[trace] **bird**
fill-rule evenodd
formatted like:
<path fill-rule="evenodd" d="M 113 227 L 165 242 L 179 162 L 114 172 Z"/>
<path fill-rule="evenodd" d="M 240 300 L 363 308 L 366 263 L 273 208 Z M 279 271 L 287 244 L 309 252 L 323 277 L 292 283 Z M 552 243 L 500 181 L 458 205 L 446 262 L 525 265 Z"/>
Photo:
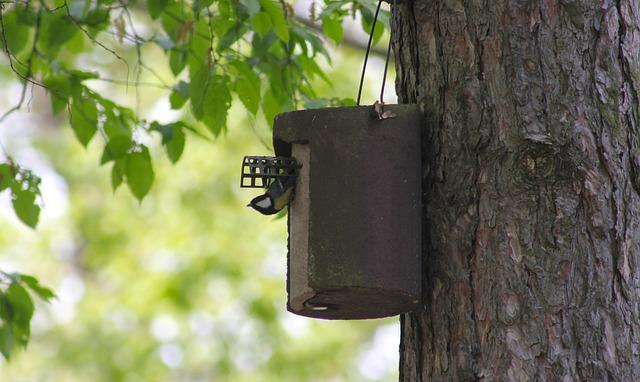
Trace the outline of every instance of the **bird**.
<path fill-rule="evenodd" d="M 292 175 L 284 178 L 278 178 L 274 180 L 267 190 L 265 194 L 253 198 L 247 206 L 250 207 L 264 215 L 272 215 L 277 213 L 285 207 L 289 202 L 292 196 L 292 192 L 295 185 L 296 176 Z"/>

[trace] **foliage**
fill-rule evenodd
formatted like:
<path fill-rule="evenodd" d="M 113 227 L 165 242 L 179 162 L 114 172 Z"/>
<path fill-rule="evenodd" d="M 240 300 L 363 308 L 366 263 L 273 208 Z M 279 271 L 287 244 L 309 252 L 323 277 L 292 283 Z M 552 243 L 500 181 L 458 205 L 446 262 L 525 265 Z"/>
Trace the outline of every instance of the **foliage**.
<path fill-rule="evenodd" d="M 251 116 L 261 112 L 269 124 L 277 113 L 301 107 L 354 103 L 352 99 L 320 99 L 310 84 L 314 76 L 328 80 L 316 62 L 319 56 L 332 61 L 320 37 L 294 17 L 292 6 L 284 1 L 262 0 L 230 0 L 200 1 L 154 0 L 143 3 L 120 3 L 110 0 L 50 0 L 38 2 L 9 1 L 0 3 L 0 43 L 9 60 L 10 67 L 23 84 L 23 94 L 17 107 L 21 106 L 28 86 L 44 87 L 50 94 L 53 114 L 68 111 L 71 126 L 79 142 L 86 147 L 97 135 L 104 143 L 101 164 L 111 163 L 113 189 L 125 182 L 137 198 L 142 199 L 149 190 L 153 179 L 153 168 L 146 145 L 136 138 L 137 132 L 159 133 L 170 157 L 175 163 L 183 150 L 186 131 L 199 131 L 182 121 L 167 125 L 141 120 L 133 110 L 102 96 L 88 85 L 93 81 L 117 81 L 81 68 L 82 54 L 101 48 L 123 63 L 129 65 L 118 51 L 102 42 L 103 35 L 113 35 L 124 45 L 133 45 L 138 52 L 137 65 L 153 73 L 160 82 L 156 85 L 170 92 L 171 107 L 180 111 L 189 103 L 192 115 L 214 137 L 225 131 L 227 117 L 233 95 L 237 96 Z M 328 1 L 320 14 L 316 16 L 316 3 L 312 6 L 311 17 L 321 19 L 323 32 L 337 44 L 343 39 L 342 19 L 362 11 L 363 28 L 370 30 L 375 8 L 374 1 Z M 175 80 L 173 85 L 166 84 L 143 60 L 139 49 L 150 44 L 163 48 Z M 26 224 L 34 226 L 37 221 L 36 208 L 27 201 L 29 211 L 16 210 Z M 153 30 L 146 37 L 138 33 L 134 18 L 144 17 Z M 25 193 L 25 199 L 36 200 L 37 185 Z M 376 40 L 383 34 L 383 25 L 376 27 Z M 127 79 L 125 83 L 135 86 L 143 85 Z"/>
<path fill-rule="evenodd" d="M 28 88 L 39 87 L 48 91 L 53 115 L 66 115 L 76 139 L 86 148 L 96 140 L 101 147 L 100 164 L 110 166 L 111 187 L 115 190 L 124 183 L 139 202 L 148 194 L 156 177 L 151 153 L 153 138 L 158 139 L 171 163 L 177 162 L 184 153 L 188 135 L 211 139 L 226 133 L 229 111 L 235 96 L 248 114 L 254 117 L 261 116 L 269 123 L 277 113 L 302 107 L 316 107 L 354 103 L 351 99 L 319 98 L 311 83 L 317 78 L 329 81 L 316 61 L 321 57 L 330 62 L 331 58 L 322 40 L 315 30 L 306 26 L 294 16 L 292 6 L 284 0 L 196 0 L 189 2 L 173 0 L 153 0 L 145 2 L 118 2 L 111 0 L 46 0 L 31 2 L 17 0 L 0 2 L 0 47 L 4 52 L 14 76 L 23 86 L 17 105 L 0 117 L 0 124 L 12 112 L 23 107 Z M 6 160 L 0 164 L 0 191 L 10 192 L 15 213 L 27 226 L 36 227 L 41 209 L 39 177 L 19 165 L 3 147 Z M 160 88 L 168 94 L 171 108 L 186 113 L 190 117 L 168 123 L 145 119 L 135 110 L 96 90 L 95 83 L 119 83 L 136 88 L 147 86 Z M 310 13 L 312 20 L 320 20 L 324 34 L 337 44 L 343 39 L 342 20 L 361 11 L 364 28 L 369 31 L 375 9 L 375 2 L 363 0 L 349 1 L 327 1 L 318 16 L 314 2 Z M 108 77 L 99 65 L 87 65 L 87 55 L 97 50 L 127 69 L 125 80 Z M 166 81 L 147 62 L 141 51 L 150 46 L 161 48 L 174 79 Z M 126 57 L 131 51 L 135 52 L 134 80 L 130 78 L 130 61 Z M 140 82 L 142 72 L 147 72 L 156 80 L 152 83 Z M 384 28 L 378 26 L 374 38 L 379 39 Z"/>
<path fill-rule="evenodd" d="M 30 322 L 34 312 L 34 304 L 28 289 L 39 297 L 46 301 L 54 297 L 53 292 L 47 288 L 40 285 L 37 279 L 31 276 L 17 273 L 9 274 L 0 271 L 0 320 L 0 351 L 5 358 L 9 359 L 13 351 L 14 347 L 19 346 L 26 347 L 30 337 Z"/>

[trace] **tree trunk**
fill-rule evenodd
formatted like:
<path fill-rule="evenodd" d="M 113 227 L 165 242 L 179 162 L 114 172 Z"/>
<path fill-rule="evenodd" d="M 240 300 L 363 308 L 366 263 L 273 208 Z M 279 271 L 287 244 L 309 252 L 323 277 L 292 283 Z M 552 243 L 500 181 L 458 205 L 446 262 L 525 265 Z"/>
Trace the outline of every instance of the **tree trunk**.
<path fill-rule="evenodd" d="M 402 316 L 401 381 L 462 380 L 597 380 L 640 381 L 640 150 L 638 93 L 640 85 L 640 4 L 636 0 L 404 0 L 396 6 L 393 35 L 397 68 L 397 89 L 401 103 L 418 103 L 424 107 L 425 125 L 423 137 L 424 221 L 423 311 Z"/>

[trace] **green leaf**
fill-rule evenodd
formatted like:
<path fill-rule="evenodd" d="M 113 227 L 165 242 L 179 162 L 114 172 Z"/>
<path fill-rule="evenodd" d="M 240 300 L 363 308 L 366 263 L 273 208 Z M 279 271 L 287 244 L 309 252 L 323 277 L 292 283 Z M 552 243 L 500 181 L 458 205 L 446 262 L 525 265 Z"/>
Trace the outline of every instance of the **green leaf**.
<path fill-rule="evenodd" d="M 267 90 L 264 95 L 262 101 L 263 99 L 262 106 L 263 110 L 267 124 L 271 127 L 273 124 L 275 116 L 281 111 L 281 107 L 279 103 L 270 90 Z"/>
<path fill-rule="evenodd" d="M 249 13 L 250 16 L 252 17 L 259 13 L 260 11 L 260 4 L 259 0 L 240 0 L 240 3 L 246 8 Z"/>
<path fill-rule="evenodd" d="M 235 90 L 239 98 L 249 112 L 256 116 L 259 107 L 260 99 L 260 82 L 253 82 L 248 78 L 244 77 L 240 77 L 237 81 Z"/>
<path fill-rule="evenodd" d="M 341 21 L 339 19 L 331 17 L 325 17 L 322 21 L 322 26 L 324 34 L 329 38 L 338 46 L 342 40 L 343 36 L 343 29 Z"/>
<path fill-rule="evenodd" d="M 83 19 L 87 13 L 91 4 L 89 1 L 83 0 L 72 0 L 68 5 L 68 12 L 74 19 L 79 20 Z"/>
<path fill-rule="evenodd" d="M 14 178 L 14 172 L 11 165 L 10 165 L 6 163 L 0 163 L 0 191 L 2 191 L 6 189 L 11 186 L 12 183 Z"/>
<path fill-rule="evenodd" d="M 336 99 L 336 103 L 339 105 L 344 106 L 356 106 L 357 104 L 356 100 L 352 98 L 342 98 L 337 100 Z"/>
<path fill-rule="evenodd" d="M 14 342 L 13 339 L 13 330 L 10 323 L 6 320 L 0 320 L 0 351 L 6 360 L 11 359 L 11 354 L 13 351 Z M 0 304 L 5 305 L 10 304 L 0 292 Z"/>
<path fill-rule="evenodd" d="M 185 67 L 187 63 L 187 58 L 188 54 L 186 49 L 178 48 L 171 50 L 169 54 L 169 62 L 172 73 L 177 76 L 179 74 L 180 74 Z"/>
<path fill-rule="evenodd" d="M 209 36 L 209 28 L 206 18 L 202 17 L 195 23 L 195 27 L 193 33 L 189 33 L 188 36 L 192 35 L 201 37 L 194 37 L 189 39 L 188 44 L 189 53 L 187 59 L 187 64 L 191 70 L 197 71 L 200 66 L 210 66 L 209 58 L 210 54 L 209 50 L 211 46 L 211 41 L 207 38 L 201 38 L 204 36 Z"/>
<path fill-rule="evenodd" d="M 236 28 L 232 28 L 227 31 L 219 40 L 217 48 L 217 52 L 224 52 L 228 50 L 231 46 L 244 36 L 248 29 L 244 24 Z"/>
<path fill-rule="evenodd" d="M 119 136 L 131 136 L 131 129 L 130 125 L 133 121 L 134 117 L 132 111 L 126 108 L 119 107 L 114 104 L 109 103 L 104 100 L 101 100 L 101 104 L 104 109 L 105 118 L 103 128 L 105 133 L 109 139 L 112 139 Z"/>
<path fill-rule="evenodd" d="M 53 114 L 56 115 L 67 107 L 71 90 L 71 87 L 68 78 L 60 74 L 54 74 L 44 79 L 43 83 L 50 93 L 50 96 Z"/>
<path fill-rule="evenodd" d="M 169 3 L 169 0 L 148 0 L 147 2 L 147 6 L 150 16 L 154 19 L 158 18 L 162 13 Z"/>
<path fill-rule="evenodd" d="M 69 71 L 71 75 L 75 78 L 80 80 L 95 79 L 99 78 L 99 73 L 95 71 L 86 71 L 75 69 L 73 69 Z"/>
<path fill-rule="evenodd" d="M 34 310 L 34 305 L 30 296 L 24 287 L 17 282 L 12 282 L 6 292 L 7 299 L 11 306 L 12 312 L 12 321 L 14 328 L 14 336 L 18 343 L 25 346 L 28 341 L 30 333 L 30 323 Z"/>
<path fill-rule="evenodd" d="M 102 155 L 100 163 L 101 165 L 113 160 L 115 160 L 123 157 L 132 146 L 132 138 L 128 135 L 119 135 L 110 139 L 106 145 Z"/>
<path fill-rule="evenodd" d="M 36 278 L 30 275 L 20 274 L 19 279 L 26 285 L 43 300 L 47 301 L 56 296 L 53 291 L 46 287 L 42 286 Z"/>
<path fill-rule="evenodd" d="M 185 135 L 183 131 L 179 128 L 173 127 L 173 132 L 171 140 L 165 143 L 167 154 L 171 162 L 175 164 L 180 158 L 183 152 L 185 143 Z"/>
<path fill-rule="evenodd" d="M 83 97 L 82 99 L 74 98 L 71 110 L 71 126 L 75 133 L 77 138 L 83 146 L 86 146 L 94 136 L 97 130 L 98 120 L 98 110 L 95 102 L 92 98 Z"/>
<path fill-rule="evenodd" d="M 373 46 L 380 40 L 384 33 L 384 28 L 385 30 L 384 23 L 379 19 L 376 23 L 374 32 L 373 37 Z M 372 27 L 373 19 L 372 14 L 370 20 L 367 16 L 362 18 L 362 27 L 369 35 Z"/>
<path fill-rule="evenodd" d="M 203 112 L 204 108 L 204 101 L 207 91 L 209 83 L 211 80 L 208 67 L 203 66 L 190 77 L 190 91 L 189 95 L 194 116 L 198 119 L 202 119 L 204 114 Z"/>
<path fill-rule="evenodd" d="M 179 83 L 175 85 L 171 94 L 170 95 L 169 99 L 172 109 L 180 109 L 186 102 L 189 98 L 189 91 L 190 87 L 188 83 L 184 81 L 180 81 Z"/>
<path fill-rule="evenodd" d="M 118 187 L 122 184 L 123 180 L 124 168 L 123 161 L 116 161 L 113 166 L 111 172 L 111 185 L 114 192 L 116 191 Z"/>
<path fill-rule="evenodd" d="M 125 173 L 128 186 L 136 198 L 141 201 L 150 189 L 154 179 L 154 173 L 149 152 L 146 146 L 141 145 L 138 151 L 132 152 L 126 155 Z"/>
<path fill-rule="evenodd" d="M 329 79 L 326 75 L 318 65 L 315 59 L 306 57 L 303 54 L 300 58 L 300 62 L 304 71 L 311 77 L 317 75 L 324 80 L 327 84 L 331 85 L 331 81 Z"/>
<path fill-rule="evenodd" d="M 8 50 L 14 55 L 18 55 L 27 45 L 31 32 L 31 28 L 19 20 L 18 11 L 23 7 L 18 7 L 3 14 L 4 38 L 0 40 L 3 44 L 5 39 L 8 46 Z"/>
<path fill-rule="evenodd" d="M 5 321 L 0 327 L 0 351 L 5 358 L 5 359 L 9 360 L 14 346 L 13 331 L 10 325 Z M 4 296 L 0 295 L 0 303 L 4 303 Z"/>
<path fill-rule="evenodd" d="M 305 28 L 297 24 L 293 24 L 291 29 L 293 33 L 297 34 L 305 41 L 310 44 L 313 50 L 314 57 L 316 53 L 321 53 L 330 64 L 331 62 L 331 57 L 326 49 L 323 41 L 316 34 L 311 32 Z"/>
<path fill-rule="evenodd" d="M 198 15 L 200 11 L 209 7 L 213 2 L 213 0 L 194 0 L 192 5 L 194 12 L 194 14 Z"/>
<path fill-rule="evenodd" d="M 216 78 L 216 80 L 210 83 L 205 99 L 206 108 L 204 110 L 203 120 L 211 132 L 216 136 L 219 134 L 226 125 L 228 111 L 231 105 L 232 98 L 225 80 Z"/>
<path fill-rule="evenodd" d="M 270 0 L 260 0 L 260 4 L 262 8 L 265 12 L 269 14 L 275 33 L 279 39 L 286 43 L 289 41 L 289 29 L 282 8 Z"/>
<path fill-rule="evenodd" d="M 36 202 L 36 198 L 37 192 L 30 189 L 24 190 L 21 183 L 14 182 L 12 186 L 12 202 L 14 210 L 21 221 L 29 227 L 33 228 L 37 225 L 39 217 L 40 209 L 39 205 Z"/>
<path fill-rule="evenodd" d="M 75 36 L 79 31 L 79 29 L 74 22 L 65 15 L 51 14 L 44 14 L 49 16 L 43 16 L 43 20 L 39 40 L 39 48 L 48 58 L 54 58 L 58 53 L 61 47 Z"/>
<path fill-rule="evenodd" d="M 270 15 L 265 12 L 260 12 L 250 20 L 251 25 L 257 34 L 263 39 L 271 29 L 272 25 Z"/>
<path fill-rule="evenodd" d="M 231 64 L 240 72 L 235 85 L 235 91 L 241 101 L 249 112 L 255 115 L 259 109 L 260 97 L 260 79 L 251 69 L 247 64 L 241 61 L 236 61 Z"/>
<path fill-rule="evenodd" d="M 199 120 L 205 123 L 210 131 L 215 135 L 218 135 L 226 125 L 227 112 L 231 105 L 231 95 L 227 87 L 228 79 L 210 72 L 205 65 L 191 78 L 190 87 L 190 96 L 193 114 Z"/>
<path fill-rule="evenodd" d="M 162 144 L 164 145 L 168 142 L 173 138 L 173 124 L 164 125 L 156 121 L 154 121 L 150 126 L 150 130 L 152 131 L 156 131 L 160 133 L 162 137 Z"/>
<path fill-rule="evenodd" d="M 186 129 L 196 133 L 197 135 L 197 132 L 183 122 L 179 121 L 179 122 L 172 123 L 165 125 L 160 124 L 157 122 L 152 123 L 151 130 L 158 131 L 162 136 L 162 143 L 165 147 L 168 156 L 171 162 L 174 164 L 179 160 L 184 150 L 186 137 L 184 131 Z"/>
<path fill-rule="evenodd" d="M 109 7 L 99 7 L 99 6 L 94 9 L 89 11 L 82 21 L 86 26 L 90 35 L 94 37 L 101 31 L 105 30 L 107 28 L 111 25 L 110 18 L 111 15 Z"/>

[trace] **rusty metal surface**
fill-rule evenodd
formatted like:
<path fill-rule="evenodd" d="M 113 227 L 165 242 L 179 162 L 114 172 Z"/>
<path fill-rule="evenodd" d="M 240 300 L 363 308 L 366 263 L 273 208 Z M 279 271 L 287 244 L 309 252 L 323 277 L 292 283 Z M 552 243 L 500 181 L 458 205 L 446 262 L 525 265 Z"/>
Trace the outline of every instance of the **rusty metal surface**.
<path fill-rule="evenodd" d="M 305 256 L 304 265 L 288 272 L 306 272 L 307 289 L 296 285 L 294 290 L 288 282 L 289 308 L 295 313 L 319 318 L 338 319 L 375 318 L 398 314 L 415 309 L 420 299 L 421 277 L 421 192 L 420 111 L 414 104 L 385 106 L 396 114 L 394 118 L 379 120 L 371 106 L 296 111 L 279 115 L 274 124 L 274 146 L 286 149 L 286 143 L 310 145 L 308 199 L 308 221 L 290 219 L 290 224 L 308 224 L 304 227 L 293 231 L 309 233 L 304 249 L 290 245 L 290 256 Z M 302 304 L 296 298 L 302 298 L 308 303 Z M 292 237 L 289 244 L 297 241 Z M 295 213 L 293 203 L 291 213 Z"/>

